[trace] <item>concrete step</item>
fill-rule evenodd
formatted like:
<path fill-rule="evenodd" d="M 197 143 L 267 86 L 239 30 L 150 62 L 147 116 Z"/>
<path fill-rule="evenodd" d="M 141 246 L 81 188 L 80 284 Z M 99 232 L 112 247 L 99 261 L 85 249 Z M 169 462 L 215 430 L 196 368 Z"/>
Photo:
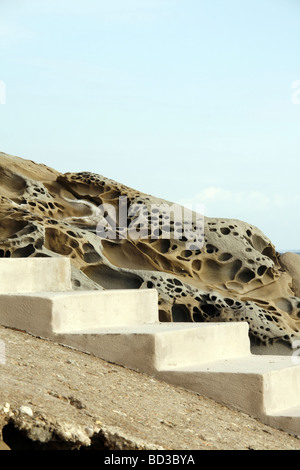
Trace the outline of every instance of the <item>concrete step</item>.
<path fill-rule="evenodd" d="M 70 259 L 62 257 L 48 258 L 0 258 L 0 294 L 26 293 L 72 291 L 71 278 L 71 268 Z"/>
<path fill-rule="evenodd" d="M 256 417 L 265 423 L 300 436 L 300 365 L 295 365 L 291 356 L 273 356 L 251 354 L 247 323 L 158 323 L 158 297 L 156 289 L 134 290 L 72 291 L 70 259 L 59 258 L 48 258 L 0 259 L 0 324 L 7 327 L 16 328 L 40 337 L 49 339 L 126 367 L 146 373 L 173 384 L 196 392 Z"/>
<path fill-rule="evenodd" d="M 291 356 L 264 356 L 251 355 L 247 357 L 216 361 L 208 364 L 188 365 L 184 367 L 175 367 L 159 371 L 158 376 L 167 382 L 178 385 L 209 397 L 217 401 L 234 407 L 250 415 L 261 419 L 267 416 L 281 416 L 284 410 L 300 406 L 300 365 L 293 364 Z M 297 431 L 300 435 L 300 427 Z"/>
<path fill-rule="evenodd" d="M 152 289 L 139 290 L 119 290 L 97 291 L 53 292 L 30 294 L 18 294 L 0 295 L 0 324 L 8 327 L 17 328 L 41 337 L 52 338 L 57 334 L 62 333 L 70 334 L 76 332 L 97 328 L 132 325 L 147 323 L 153 323 L 158 321 L 158 303 L 156 290 Z"/>
<path fill-rule="evenodd" d="M 67 345 L 109 361 L 156 377 L 166 382 L 195 392 L 255 417 L 267 424 L 291 433 L 300 436 L 300 365 L 295 365 L 290 356 L 251 355 L 248 340 L 244 335 L 248 330 L 248 325 L 244 323 L 197 324 L 181 323 L 160 323 L 127 327 L 105 328 L 68 335 L 58 335 L 56 339 L 59 343 Z M 237 347 L 240 340 L 241 344 Z"/>
<path fill-rule="evenodd" d="M 193 323 L 157 323 L 122 327 L 94 329 L 87 329 L 69 334 L 58 334 L 55 339 L 60 343 L 92 354 L 103 359 L 143 372 L 156 375 L 158 371 L 178 366 L 183 367 L 201 363 L 206 364 L 219 359 L 250 356 L 250 349 L 247 323 L 205 323 L 200 325 Z"/>
<path fill-rule="evenodd" d="M 300 435 L 300 406 L 293 407 L 283 410 L 281 410 L 276 413 L 264 416 L 264 420 L 265 424 L 269 425 L 289 433 L 293 435 Z"/>

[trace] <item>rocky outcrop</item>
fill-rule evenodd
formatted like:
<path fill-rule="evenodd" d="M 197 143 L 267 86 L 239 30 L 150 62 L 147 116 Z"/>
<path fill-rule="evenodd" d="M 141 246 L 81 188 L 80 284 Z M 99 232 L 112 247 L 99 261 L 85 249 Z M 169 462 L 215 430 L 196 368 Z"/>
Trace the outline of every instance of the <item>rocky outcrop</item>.
<path fill-rule="evenodd" d="M 294 292 L 297 297 L 300 297 L 300 255 L 296 253 L 288 252 L 283 254 L 280 257 L 280 263 L 282 264 L 283 268 L 287 270 L 287 272 L 291 275 L 292 279 L 292 287 Z"/>
<path fill-rule="evenodd" d="M 300 300 L 295 271 L 287 268 L 271 241 L 256 227 L 238 220 L 211 218 L 188 212 L 172 203 L 137 191 L 100 175 L 85 172 L 61 174 L 53 169 L 30 161 L 0 153 L 0 257 L 69 256 L 72 263 L 72 280 L 74 289 L 156 288 L 159 296 L 159 313 L 161 321 L 193 321 L 197 322 L 218 321 L 248 321 L 251 338 L 267 344 L 275 340 L 282 340 L 289 345 L 300 336 Z"/>

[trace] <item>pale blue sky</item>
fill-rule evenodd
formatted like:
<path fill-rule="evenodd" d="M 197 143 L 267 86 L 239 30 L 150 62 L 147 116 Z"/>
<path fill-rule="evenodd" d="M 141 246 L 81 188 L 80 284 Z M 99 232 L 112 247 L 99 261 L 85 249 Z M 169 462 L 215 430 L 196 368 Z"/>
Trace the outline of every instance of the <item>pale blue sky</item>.
<path fill-rule="evenodd" d="M 92 171 L 116 180 L 147 193 L 183 204 L 204 204 L 206 216 L 237 218 L 258 226 L 275 244 L 278 249 L 300 249 L 300 103 L 295 99 L 298 89 L 291 88 L 300 77 L 300 0 L 116 0 L 0 0 L 0 79 L 6 84 L 6 105 L 0 105 L 0 150 L 52 166 L 60 171 Z"/>

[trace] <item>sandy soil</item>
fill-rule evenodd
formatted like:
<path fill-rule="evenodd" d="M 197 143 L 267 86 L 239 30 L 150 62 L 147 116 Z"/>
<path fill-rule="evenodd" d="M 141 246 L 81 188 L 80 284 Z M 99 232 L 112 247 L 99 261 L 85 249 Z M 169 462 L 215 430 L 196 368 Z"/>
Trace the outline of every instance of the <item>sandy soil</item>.
<path fill-rule="evenodd" d="M 188 391 L 167 384 L 150 377 L 104 361 L 94 357 L 26 334 L 22 332 L 0 327 L 0 339 L 6 343 L 6 364 L 0 364 L 0 430 L 10 447 L 18 450 L 18 445 L 26 445 L 19 436 L 27 436 L 26 446 L 38 441 L 42 449 L 57 448 L 127 449 L 206 450 L 300 450 L 300 439 L 269 427 L 246 415 Z M 1 448 L 7 448 L 2 441 Z"/>

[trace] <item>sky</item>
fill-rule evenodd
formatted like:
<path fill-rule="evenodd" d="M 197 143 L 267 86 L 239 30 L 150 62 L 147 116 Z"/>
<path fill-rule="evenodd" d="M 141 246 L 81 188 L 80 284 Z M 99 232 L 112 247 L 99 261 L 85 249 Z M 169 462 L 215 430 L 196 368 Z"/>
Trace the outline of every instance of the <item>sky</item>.
<path fill-rule="evenodd" d="M 268 236 L 279 251 L 300 250 L 300 0 L 76 0 L 0 0 L 0 151 L 45 164 L 61 172 L 89 171 L 100 174 L 148 194 L 193 208 L 202 207 L 206 217 L 239 219 L 256 226 Z"/>

